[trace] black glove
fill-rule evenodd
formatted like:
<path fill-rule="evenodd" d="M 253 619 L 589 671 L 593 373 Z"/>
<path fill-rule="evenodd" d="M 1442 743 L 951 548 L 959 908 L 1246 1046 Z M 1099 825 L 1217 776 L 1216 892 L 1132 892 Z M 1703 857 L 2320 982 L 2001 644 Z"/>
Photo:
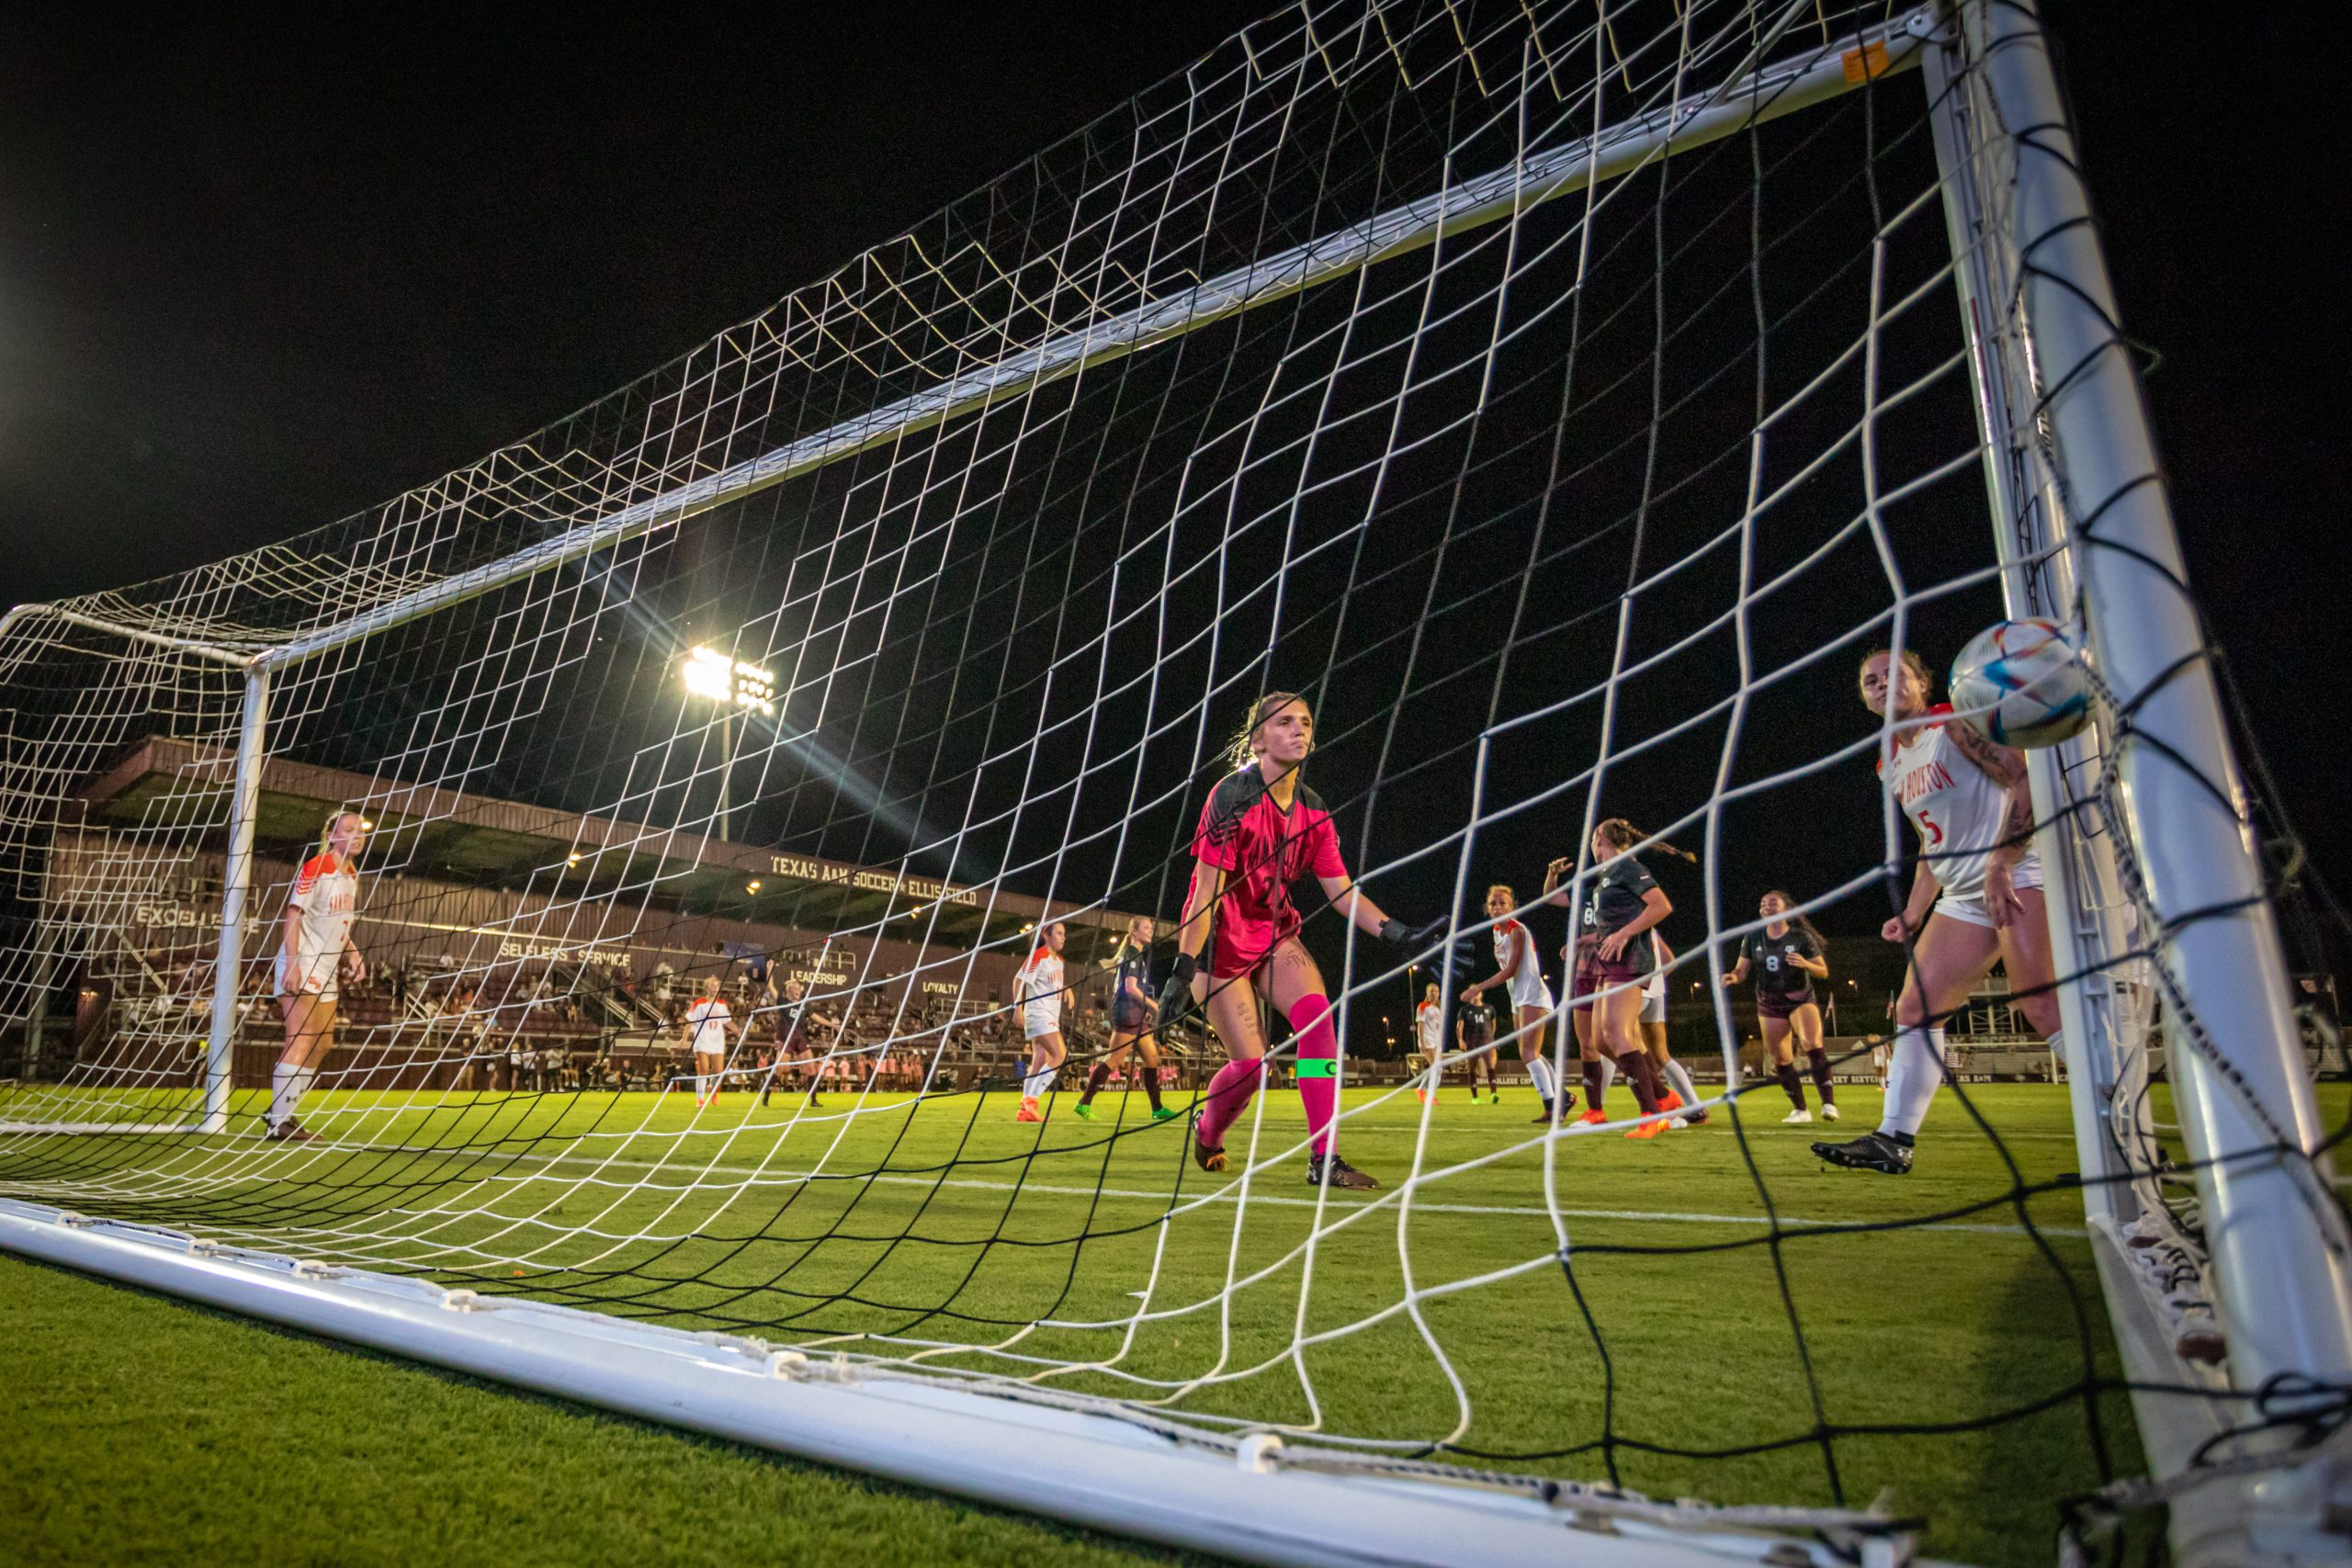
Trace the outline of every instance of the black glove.
<path fill-rule="evenodd" d="M 1427 944 L 1445 931 L 1449 922 L 1443 919 L 1435 920 L 1419 928 L 1408 928 L 1402 921 L 1388 917 L 1383 922 L 1377 934 L 1380 940 L 1400 948 L 1419 948 Z"/>
<path fill-rule="evenodd" d="M 1197 961 L 1190 955 L 1179 953 L 1173 961 L 1170 975 L 1160 993 L 1157 1023 L 1162 1029 L 1172 1028 L 1196 1008 L 1192 990 L 1192 984 L 1197 973 Z"/>
<path fill-rule="evenodd" d="M 1442 918 L 1418 928 L 1408 928 L 1400 921 L 1393 918 L 1385 919 L 1377 935 L 1383 942 L 1403 950 L 1419 950 L 1440 941 L 1450 924 Z M 1444 972 L 1456 985 L 1467 980 L 1476 966 L 1474 943 L 1466 937 L 1441 946 L 1430 967 Z"/>

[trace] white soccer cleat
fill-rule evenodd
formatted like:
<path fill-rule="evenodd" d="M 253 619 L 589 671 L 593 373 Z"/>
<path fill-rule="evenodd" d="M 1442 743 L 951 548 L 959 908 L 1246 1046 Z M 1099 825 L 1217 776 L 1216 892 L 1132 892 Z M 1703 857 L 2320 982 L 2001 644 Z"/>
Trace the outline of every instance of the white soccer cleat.
<path fill-rule="evenodd" d="M 1805 1109 L 1796 1109 L 1782 1119 L 1782 1125 L 1802 1125 L 1813 1123 L 1814 1118 L 1810 1111 Z"/>
<path fill-rule="evenodd" d="M 1840 1119 L 1840 1114 L 1838 1107 L 1833 1103 L 1824 1104 L 1822 1111 L 1822 1116 L 1824 1121 L 1835 1122 Z"/>

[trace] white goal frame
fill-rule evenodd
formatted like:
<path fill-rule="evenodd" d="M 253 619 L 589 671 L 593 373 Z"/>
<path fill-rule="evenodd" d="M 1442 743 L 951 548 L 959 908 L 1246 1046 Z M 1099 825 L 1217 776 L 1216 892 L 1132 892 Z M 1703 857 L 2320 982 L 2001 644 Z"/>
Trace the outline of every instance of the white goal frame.
<path fill-rule="evenodd" d="M 2184 1488 L 2172 1500 L 2176 1546 L 2183 1562 L 2336 1561 L 2327 1461 L 2188 1484 L 2201 1445 L 2252 1417 L 2229 1393 L 2288 1372 L 2352 1382 L 2352 1249 L 2332 1201 L 2312 1201 L 2330 1172 L 2270 908 L 2151 435 L 2039 16 L 2027 0 L 1960 0 L 1785 64 L 1764 60 L 1808 5 L 1787 6 L 1742 66 L 1714 88 L 993 364 L 671 491 L 569 527 L 526 551 L 421 588 L 338 626 L 265 647 L 204 646 L 52 605 L 17 606 L 0 624 L 43 615 L 240 670 L 244 679 L 203 1111 L 186 1131 L 225 1131 L 243 933 L 272 677 L 328 651 L 680 521 L 783 479 L 1414 249 L 1843 93 L 1867 78 L 1916 69 L 1928 96 L 2008 604 L 2012 615 L 2084 615 L 2100 676 L 2131 722 L 2029 759 L 2060 974 L 2071 1086 L 2092 1243 L 2130 1378 L 2181 1392 L 2134 1394 L 2154 1483 Z M 0 1248 L 510 1383 L 1111 1531 L 1264 1562 L 1646 1565 L 1914 1561 L 1910 1538 L 1857 1514 L 1654 1503 L 1600 1488 L 1403 1463 L 1111 1412 L 1096 1404 L 808 1357 L 746 1337 L 694 1333 L 217 1246 L 165 1230 L 0 1201 Z M 2136 1042 L 2125 1040 L 2118 971 L 2143 940 L 2124 916 L 2133 902 L 2154 920 L 2150 969 L 2173 1028 L 2170 1068 L 2211 1241 L 2211 1289 L 2228 1346 L 2227 1377 L 2190 1363 L 2131 1242 L 2163 1210 L 2152 1174 L 2130 1159 Z M 2135 856 L 2128 866 L 2086 808 L 2105 778 Z"/>

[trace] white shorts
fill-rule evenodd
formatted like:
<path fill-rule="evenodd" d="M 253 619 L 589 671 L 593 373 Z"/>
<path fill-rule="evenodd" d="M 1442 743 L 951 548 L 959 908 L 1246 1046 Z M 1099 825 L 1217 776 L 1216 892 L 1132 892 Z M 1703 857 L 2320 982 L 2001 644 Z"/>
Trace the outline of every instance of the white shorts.
<path fill-rule="evenodd" d="M 1659 972 L 1643 989 L 1643 1002 L 1639 1021 L 1645 1023 L 1663 1023 L 1667 1021 L 1668 1011 L 1665 973 Z"/>
<path fill-rule="evenodd" d="M 1979 881 L 1970 887 L 1942 889 L 1931 912 L 1982 927 L 1991 927 L 1995 924 L 1984 905 L 1983 883 Z M 2038 857 L 2027 856 L 2012 872 L 2012 887 L 2020 890 L 2040 890 L 2044 886 Z"/>
<path fill-rule="evenodd" d="M 1035 1040 L 1044 1035 L 1059 1033 L 1058 1013 L 1043 1014 L 1024 1010 L 1023 1021 L 1024 1040 Z"/>
<path fill-rule="evenodd" d="M 1556 1007 L 1555 1000 L 1544 978 L 1539 974 L 1530 982 L 1514 978 L 1508 986 L 1510 1000 L 1514 1010 L 1537 1009 L 1549 1012 Z"/>

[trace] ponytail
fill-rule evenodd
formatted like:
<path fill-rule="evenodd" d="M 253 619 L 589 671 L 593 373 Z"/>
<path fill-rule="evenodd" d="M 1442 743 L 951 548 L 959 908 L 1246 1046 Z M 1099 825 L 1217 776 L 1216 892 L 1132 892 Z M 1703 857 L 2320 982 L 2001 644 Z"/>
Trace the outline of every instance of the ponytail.
<path fill-rule="evenodd" d="M 1623 818 L 1615 818 L 1602 821 L 1596 829 L 1599 836 L 1618 854 L 1626 853 L 1648 836 Z M 1653 851 L 1696 864 L 1698 856 L 1659 839 L 1652 840 L 1649 846 Z"/>

